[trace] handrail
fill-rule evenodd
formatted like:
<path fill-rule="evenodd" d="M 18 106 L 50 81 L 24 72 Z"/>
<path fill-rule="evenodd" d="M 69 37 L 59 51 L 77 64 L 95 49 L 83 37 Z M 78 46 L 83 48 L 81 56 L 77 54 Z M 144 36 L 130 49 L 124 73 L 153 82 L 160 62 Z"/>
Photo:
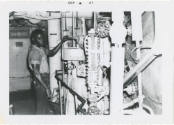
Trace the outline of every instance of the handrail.
<path fill-rule="evenodd" d="M 78 107 L 76 111 L 79 112 L 80 112 L 82 108 L 86 102 L 87 101 L 76 92 L 71 88 L 62 80 L 59 78 L 58 79 L 58 74 L 56 74 L 55 77 L 56 78 L 58 82 L 57 82 L 58 84 L 60 80 L 61 87 L 62 86 L 69 90 L 69 91 L 73 96 L 77 96 L 77 97 L 81 102 L 81 103 Z"/>
<path fill-rule="evenodd" d="M 157 58 L 162 56 L 162 54 L 155 54 L 151 52 L 145 56 L 131 71 L 125 76 L 124 80 L 123 84 L 124 83 L 123 85 L 124 87 L 130 84 L 131 81 L 135 79 L 137 75 L 145 70 L 153 61 L 157 59 Z"/>

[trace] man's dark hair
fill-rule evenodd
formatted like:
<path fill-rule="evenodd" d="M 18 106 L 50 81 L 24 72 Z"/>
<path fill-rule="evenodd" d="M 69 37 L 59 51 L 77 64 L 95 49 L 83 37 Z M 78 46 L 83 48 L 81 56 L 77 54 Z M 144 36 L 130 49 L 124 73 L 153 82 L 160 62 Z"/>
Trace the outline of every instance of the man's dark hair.
<path fill-rule="evenodd" d="M 31 41 L 32 42 L 30 43 L 35 45 L 36 43 L 36 38 L 38 34 L 42 34 L 40 35 L 44 36 L 44 34 L 42 30 L 41 29 L 37 29 L 33 31 L 32 32 L 30 38 Z"/>

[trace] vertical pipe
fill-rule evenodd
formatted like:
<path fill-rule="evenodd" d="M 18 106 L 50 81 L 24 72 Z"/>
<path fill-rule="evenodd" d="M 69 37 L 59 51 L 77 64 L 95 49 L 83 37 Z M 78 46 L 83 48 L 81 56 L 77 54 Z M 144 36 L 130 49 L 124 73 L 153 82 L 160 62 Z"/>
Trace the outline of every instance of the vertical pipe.
<path fill-rule="evenodd" d="M 123 99 L 123 87 L 124 69 L 124 51 L 125 51 L 122 45 L 125 41 L 126 31 L 125 27 L 123 25 L 124 15 L 123 11 L 119 10 L 112 12 L 112 18 L 114 22 L 111 28 L 110 34 L 112 41 L 112 43 L 115 43 L 115 47 L 112 47 L 112 51 L 111 74 L 111 90 L 110 88 L 111 94 L 111 100 L 110 109 L 111 113 L 110 114 L 115 116 L 119 116 L 120 118 L 120 112 L 122 111 Z"/>
<path fill-rule="evenodd" d="M 76 29 L 78 29 L 78 12 L 76 12 Z"/>
<path fill-rule="evenodd" d="M 63 30 L 67 31 L 67 23 L 66 12 L 65 13 L 65 18 L 64 16 L 65 22 L 65 29 Z"/>
<path fill-rule="evenodd" d="M 62 90 L 60 81 L 58 81 L 59 87 L 59 96 L 60 108 L 60 114 L 62 114 L 62 92 L 61 94 Z"/>
<path fill-rule="evenodd" d="M 60 44 L 61 39 L 61 35 L 60 30 L 61 32 L 60 25 L 60 19 L 51 19 L 53 20 L 48 20 L 48 30 L 49 44 L 49 48 L 50 50 L 54 48 L 59 42 Z M 57 80 L 55 78 L 55 72 L 56 70 L 60 70 L 62 69 L 61 62 L 61 51 L 58 51 L 56 55 L 54 57 L 50 57 L 49 59 L 50 67 L 50 88 L 53 93 L 53 90 L 58 87 L 57 82 Z M 57 17 L 60 17 L 60 13 L 51 13 L 50 17 L 51 16 L 54 14 L 56 14 Z M 56 98 L 52 100 L 53 102 L 56 101 Z"/>
<path fill-rule="evenodd" d="M 82 35 L 85 36 L 86 34 L 85 22 L 85 18 L 81 18 L 82 20 L 82 28 L 83 32 L 82 30 Z"/>
<path fill-rule="evenodd" d="M 94 28 L 93 26 L 94 30 L 95 30 L 97 26 L 97 16 L 96 12 L 93 12 L 93 19 L 94 17 L 93 22 Z"/>
<path fill-rule="evenodd" d="M 72 11 L 72 39 L 74 37 L 74 16 Z M 72 40 L 72 47 L 74 47 L 74 41 Z"/>
<path fill-rule="evenodd" d="M 75 115 L 77 115 L 76 104 L 76 97 L 77 96 L 73 95 L 74 99 L 74 107 Z"/>
<path fill-rule="evenodd" d="M 131 14 L 132 20 L 132 37 L 134 41 L 135 39 L 136 43 L 136 47 L 139 47 L 140 45 L 140 41 L 142 41 L 143 40 L 142 35 L 143 35 L 142 32 L 142 12 L 140 11 L 135 11 Z M 139 73 L 138 78 L 138 93 L 139 103 L 139 107 L 142 108 L 143 99 L 142 88 L 142 75 L 143 74 Z M 141 57 L 141 52 L 139 48 L 137 51 L 137 59 L 139 60 Z"/>

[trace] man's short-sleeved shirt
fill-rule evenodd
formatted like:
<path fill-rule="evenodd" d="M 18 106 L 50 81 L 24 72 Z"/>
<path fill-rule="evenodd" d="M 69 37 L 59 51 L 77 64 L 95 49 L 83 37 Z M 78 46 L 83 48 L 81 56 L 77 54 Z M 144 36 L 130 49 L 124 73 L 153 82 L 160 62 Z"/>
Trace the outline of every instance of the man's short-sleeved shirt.
<path fill-rule="evenodd" d="M 28 61 L 30 68 L 32 65 L 32 64 L 36 65 L 34 64 L 38 64 L 40 65 L 39 70 L 40 68 L 40 73 L 49 73 L 49 68 L 47 58 L 47 56 L 44 50 L 44 48 L 40 48 L 34 45 L 32 45 L 29 50 Z"/>

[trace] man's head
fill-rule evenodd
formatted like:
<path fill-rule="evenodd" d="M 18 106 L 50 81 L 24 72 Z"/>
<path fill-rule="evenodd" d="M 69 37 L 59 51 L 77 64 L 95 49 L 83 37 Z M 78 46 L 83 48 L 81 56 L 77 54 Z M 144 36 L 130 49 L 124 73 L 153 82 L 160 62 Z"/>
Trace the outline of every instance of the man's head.
<path fill-rule="evenodd" d="M 43 47 L 44 45 L 44 35 L 42 30 L 38 29 L 34 30 L 31 34 L 31 38 L 30 36 L 31 42 L 32 44 L 38 46 L 39 47 Z"/>

